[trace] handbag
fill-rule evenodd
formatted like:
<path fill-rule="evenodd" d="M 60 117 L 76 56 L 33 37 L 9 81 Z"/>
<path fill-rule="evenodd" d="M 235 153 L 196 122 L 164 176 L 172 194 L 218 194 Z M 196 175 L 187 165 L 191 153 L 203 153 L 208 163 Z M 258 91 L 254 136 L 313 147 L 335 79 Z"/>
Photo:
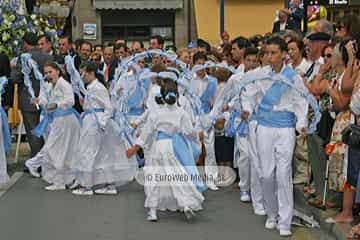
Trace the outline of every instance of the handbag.
<path fill-rule="evenodd" d="M 360 150 L 360 126 L 352 124 L 347 127 L 341 132 L 342 136 L 342 141 L 346 144 L 358 150 Z"/>

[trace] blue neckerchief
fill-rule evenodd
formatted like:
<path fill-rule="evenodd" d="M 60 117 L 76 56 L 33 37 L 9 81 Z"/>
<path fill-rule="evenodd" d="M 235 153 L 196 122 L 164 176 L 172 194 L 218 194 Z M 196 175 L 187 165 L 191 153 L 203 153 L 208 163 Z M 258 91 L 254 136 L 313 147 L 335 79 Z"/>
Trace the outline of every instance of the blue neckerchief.
<path fill-rule="evenodd" d="M 211 110 L 211 101 L 214 96 L 215 93 L 217 88 L 217 79 L 210 76 L 207 76 L 208 83 L 206 88 L 204 92 L 200 98 L 201 102 L 201 107 L 204 113 L 209 113 Z"/>
<path fill-rule="evenodd" d="M 295 115 L 293 112 L 281 111 L 273 111 L 273 106 L 279 103 L 280 100 L 283 95 L 290 87 L 282 82 L 274 82 L 264 95 L 256 113 L 256 117 L 259 124 L 265 126 L 283 128 L 294 127 L 296 119 L 295 120 Z M 285 77 L 289 82 L 294 83 L 296 74 L 296 71 L 289 66 L 285 66 L 281 72 L 281 76 Z"/>
<path fill-rule="evenodd" d="M 136 87 L 134 91 L 131 96 L 130 95 L 127 101 L 128 102 L 129 114 L 132 115 L 141 115 L 144 111 L 145 110 L 140 111 L 137 109 L 143 109 L 143 107 L 139 107 L 139 106 L 143 100 L 144 96 L 140 83 L 137 83 Z"/>
<path fill-rule="evenodd" d="M 3 108 L 1 106 L 0 108 L 0 112 L 1 116 L 2 126 L 3 141 L 5 152 L 6 153 L 8 153 L 11 147 L 11 136 L 9 127 L 8 123 L 8 119 L 6 114 Z"/>
<path fill-rule="evenodd" d="M 42 112 L 43 118 L 42 120 L 31 132 L 34 136 L 39 137 L 44 136 L 44 135 L 46 131 L 50 126 L 54 119 L 58 117 L 67 116 L 73 114 L 76 116 L 79 121 L 80 125 L 81 124 L 81 120 L 79 115 L 77 111 L 74 108 L 70 107 L 72 108 L 64 109 L 65 110 L 61 109 L 57 108 L 57 109 L 51 112 Z"/>
<path fill-rule="evenodd" d="M 191 145 L 184 135 L 180 134 L 171 134 L 162 132 L 158 132 L 157 140 L 170 139 L 172 140 L 172 144 L 174 153 L 176 158 L 179 162 L 185 169 L 187 173 L 200 192 L 204 192 L 207 188 L 202 181 L 199 176 L 200 176 L 196 165 L 194 156 L 195 154 L 193 149 L 194 145 Z M 198 154 L 199 152 L 195 153 Z"/>

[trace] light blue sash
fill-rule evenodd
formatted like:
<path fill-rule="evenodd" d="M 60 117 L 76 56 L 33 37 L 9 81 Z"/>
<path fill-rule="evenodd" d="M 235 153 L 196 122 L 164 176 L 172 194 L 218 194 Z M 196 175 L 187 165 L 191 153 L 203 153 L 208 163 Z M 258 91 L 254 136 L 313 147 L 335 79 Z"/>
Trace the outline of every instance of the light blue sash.
<path fill-rule="evenodd" d="M 43 118 L 42 120 L 31 132 L 34 136 L 39 137 L 44 136 L 44 135 L 46 131 L 50 126 L 54 119 L 58 117 L 68 116 L 69 115 L 74 114 L 79 121 L 80 125 L 81 124 L 81 120 L 80 116 L 77 111 L 73 108 L 69 108 L 64 110 L 62 109 L 57 108 L 57 109 L 51 112 L 42 112 Z"/>
<path fill-rule="evenodd" d="M 144 108 L 139 106 L 143 100 L 144 96 L 140 83 L 138 83 L 133 93 L 128 99 L 128 106 L 129 110 L 128 114 L 131 115 L 140 115 L 144 112 Z"/>
<path fill-rule="evenodd" d="M 171 134 L 163 132 L 158 132 L 157 139 L 157 140 L 170 139 L 172 140 L 172 144 L 174 153 L 176 158 L 179 162 L 185 169 L 187 173 L 191 178 L 199 191 L 202 192 L 206 190 L 207 188 L 199 178 L 199 173 L 197 169 L 194 157 L 194 151 L 191 149 L 193 148 L 186 138 L 186 137 L 181 134 Z"/>
<path fill-rule="evenodd" d="M 210 76 L 207 76 L 208 82 L 207 87 L 204 92 L 200 98 L 201 102 L 201 109 L 202 109 L 204 113 L 209 113 L 211 110 L 211 101 L 214 96 L 215 93 L 217 88 L 217 79 Z"/>
<path fill-rule="evenodd" d="M 273 106 L 279 103 L 280 100 L 283 95 L 289 88 L 289 86 L 283 83 L 279 82 L 274 82 L 270 88 L 267 91 L 260 104 L 256 114 L 256 119 L 260 125 L 271 127 L 280 128 L 291 128 L 295 126 L 296 122 L 295 114 L 293 112 L 281 111 L 273 111 Z M 289 82 L 293 83 L 295 75 L 297 74 L 295 70 L 288 66 L 287 65 L 281 73 L 282 76 L 286 78 Z"/>
<path fill-rule="evenodd" d="M 2 128 L 3 138 L 5 153 L 8 153 L 11 147 L 11 136 L 9 127 L 8 122 L 7 116 L 3 108 L 1 107 L 0 106 L 0 111 L 2 124 Z"/>
<path fill-rule="evenodd" d="M 86 110 L 81 114 L 81 119 L 84 119 L 86 115 L 94 113 L 98 113 L 102 112 L 102 113 L 104 112 L 104 108 L 96 108 L 92 109 Z"/>
<path fill-rule="evenodd" d="M 241 120 L 237 127 L 235 129 L 235 118 L 240 116 L 240 113 L 235 110 L 233 110 L 230 115 L 230 117 L 226 124 L 225 129 L 225 136 L 228 137 L 234 137 L 235 133 L 240 137 L 244 137 L 248 136 L 249 132 L 249 126 L 247 121 Z"/>

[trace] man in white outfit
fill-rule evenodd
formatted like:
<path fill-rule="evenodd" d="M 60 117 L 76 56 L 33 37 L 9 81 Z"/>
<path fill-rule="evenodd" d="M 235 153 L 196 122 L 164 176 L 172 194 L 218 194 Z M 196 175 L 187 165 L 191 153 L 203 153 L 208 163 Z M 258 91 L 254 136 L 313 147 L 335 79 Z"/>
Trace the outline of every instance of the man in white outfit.
<path fill-rule="evenodd" d="M 280 236 L 291 236 L 291 224 L 293 213 L 292 159 L 295 145 L 295 129 L 302 134 L 306 134 L 308 105 L 306 101 L 298 92 L 281 82 L 263 80 L 255 82 L 249 91 L 244 92 L 244 96 L 243 107 L 244 107 L 243 118 L 248 118 L 248 116 L 256 107 L 255 116 L 257 122 L 256 133 L 256 138 L 259 161 L 260 180 L 262 187 L 267 218 L 265 226 L 268 229 L 278 228 L 280 232 Z M 296 87 L 306 91 L 302 78 L 290 67 L 285 65 L 283 61 L 287 53 L 287 45 L 285 41 L 279 37 L 273 37 L 267 40 L 266 50 L 272 70 L 267 74 L 260 73 L 258 79 L 265 77 L 269 79 L 273 77 L 278 79 L 280 78 L 293 83 Z M 261 96 L 260 104 L 255 106 L 257 96 Z"/>

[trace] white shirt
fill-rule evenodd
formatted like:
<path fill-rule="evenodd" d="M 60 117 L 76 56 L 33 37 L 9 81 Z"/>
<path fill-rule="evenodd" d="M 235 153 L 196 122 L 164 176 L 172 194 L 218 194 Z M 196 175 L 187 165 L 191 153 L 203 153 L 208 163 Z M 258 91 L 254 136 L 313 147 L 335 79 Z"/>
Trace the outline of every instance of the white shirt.
<path fill-rule="evenodd" d="M 140 146 L 146 149 L 148 149 L 156 139 L 157 134 L 159 131 L 171 134 L 182 133 L 186 136 L 192 139 L 198 140 L 197 134 L 192 124 L 189 114 L 185 112 L 182 108 L 178 107 L 177 104 L 171 105 L 165 104 L 164 106 L 156 109 L 150 113 L 139 138 L 136 140 L 135 144 Z"/>
<path fill-rule="evenodd" d="M 314 62 L 309 60 L 308 63 L 309 61 L 309 69 L 313 63 L 315 63 L 314 65 L 314 69 L 312 73 L 308 79 L 306 80 L 309 81 L 313 80 L 318 73 L 321 65 L 324 64 L 324 60 L 323 57 L 321 57 Z"/>
<path fill-rule="evenodd" d="M 285 31 L 286 29 L 286 22 L 282 23 L 280 21 L 280 31 Z"/>
<path fill-rule="evenodd" d="M 281 97 L 279 103 L 273 106 L 273 111 L 286 111 L 293 112 L 295 115 L 297 120 L 296 125 L 296 129 L 300 132 L 302 128 L 307 127 L 308 123 L 307 115 L 308 111 L 308 104 L 306 100 L 299 93 L 293 89 L 289 88 Z M 257 107 L 258 103 L 258 99 L 262 99 L 266 93 L 268 89 L 273 85 L 273 81 L 261 80 L 263 81 L 257 81 L 252 84 L 248 86 L 241 96 L 243 109 L 251 114 Z M 299 75 L 295 76 L 295 80 L 294 85 L 306 92 L 307 90 L 305 86 L 301 77 Z"/>
<path fill-rule="evenodd" d="M 112 115 L 112 105 L 111 105 L 109 93 L 103 84 L 101 83 L 96 79 L 89 84 L 88 83 L 87 89 L 89 96 L 89 100 L 84 102 L 83 110 L 99 109 L 104 108 L 104 113 L 100 112 L 96 113 L 98 117 L 99 123 L 101 127 L 105 127 L 109 120 Z M 87 100 L 87 98 L 84 99 Z"/>
<path fill-rule="evenodd" d="M 298 66 L 294 68 L 297 73 L 303 76 L 310 67 L 311 65 L 311 63 L 304 58 L 303 58 L 301 62 Z M 293 64 L 292 63 L 289 65 L 293 67 Z"/>
<path fill-rule="evenodd" d="M 46 82 L 44 88 L 41 88 L 39 97 L 40 99 L 40 105 L 44 106 L 48 104 L 55 103 L 57 104 L 57 108 L 64 109 L 71 108 L 74 104 L 75 103 L 74 98 L 74 93 L 71 84 L 69 83 L 61 77 L 60 77 L 56 83 L 55 85 Z M 45 90 L 46 88 L 46 92 L 45 94 Z"/>

